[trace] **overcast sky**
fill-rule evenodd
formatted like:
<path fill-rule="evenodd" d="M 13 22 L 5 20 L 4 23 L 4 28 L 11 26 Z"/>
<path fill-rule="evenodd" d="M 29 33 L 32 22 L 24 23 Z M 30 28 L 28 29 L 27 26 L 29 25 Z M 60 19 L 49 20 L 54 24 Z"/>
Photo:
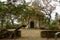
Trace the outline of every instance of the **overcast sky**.
<path fill-rule="evenodd" d="M 55 18 L 56 11 L 60 16 L 60 3 L 58 2 L 53 1 L 50 3 L 56 6 L 56 7 L 54 11 L 52 13 L 52 19 L 56 19 Z"/>
<path fill-rule="evenodd" d="M 53 1 L 50 3 L 56 6 L 56 8 L 52 13 L 52 19 L 56 18 L 55 17 L 55 15 L 56 11 L 59 15 L 60 13 L 60 3 Z M 26 0 L 26 2 L 27 2 L 31 0 Z M 5 0 L 0 0 L 3 1 L 7 1 Z"/>

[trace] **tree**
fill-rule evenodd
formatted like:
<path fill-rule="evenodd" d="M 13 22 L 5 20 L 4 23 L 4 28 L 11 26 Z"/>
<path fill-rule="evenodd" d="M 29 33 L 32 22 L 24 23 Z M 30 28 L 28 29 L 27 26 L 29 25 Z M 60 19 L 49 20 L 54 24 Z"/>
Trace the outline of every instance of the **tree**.
<path fill-rule="evenodd" d="M 7 4 L 8 10 L 8 15 L 7 15 L 11 21 L 14 26 L 14 19 L 13 10 L 16 8 L 15 5 L 11 4 L 13 3 L 9 3 Z"/>
<path fill-rule="evenodd" d="M 27 18 L 29 20 L 31 16 L 34 16 L 35 14 L 35 9 L 29 6 L 25 3 L 26 4 L 21 5 L 21 4 L 17 6 L 13 12 L 15 16 L 16 15 L 19 19 L 20 15 L 21 17 L 23 24 L 25 20 L 26 22 Z"/>
<path fill-rule="evenodd" d="M 5 18 L 7 9 L 6 4 L 5 6 L 3 2 L 0 2 L 0 16 L 1 26 L 2 28 L 5 21 Z"/>
<path fill-rule="evenodd" d="M 1 18 L 4 17 L 2 18 L 6 18 L 4 19 L 6 24 L 5 25 L 8 23 L 9 25 L 9 23 L 13 25 L 14 25 L 14 21 L 16 18 L 18 22 L 20 18 L 21 20 L 22 18 L 22 22 L 23 24 L 25 20 L 26 22 L 27 18 L 29 22 L 29 19 L 32 17 L 30 16 L 35 16 L 35 9 L 34 8 L 27 5 L 26 3 L 20 4 L 16 6 L 9 2 L 10 3 L 4 4 L 5 3 L 1 4 L 1 8 L 0 9 L 1 9 L 1 13 L 0 14 L 2 15 Z M 2 2 L 1 1 L 1 3 L 2 3 Z M 3 7 L 3 8 L 2 9 L 2 7 Z M 3 22 L 2 21 L 2 23 L 3 23 Z"/>
<path fill-rule="evenodd" d="M 56 13 L 55 16 L 55 20 L 58 20 L 58 13 Z"/>

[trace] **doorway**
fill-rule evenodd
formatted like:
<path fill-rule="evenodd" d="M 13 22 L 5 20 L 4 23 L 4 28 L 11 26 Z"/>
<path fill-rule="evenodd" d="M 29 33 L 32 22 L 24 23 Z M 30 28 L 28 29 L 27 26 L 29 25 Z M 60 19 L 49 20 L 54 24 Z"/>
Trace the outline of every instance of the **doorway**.
<path fill-rule="evenodd" d="M 30 24 L 30 28 L 34 28 L 34 21 L 31 21 Z"/>

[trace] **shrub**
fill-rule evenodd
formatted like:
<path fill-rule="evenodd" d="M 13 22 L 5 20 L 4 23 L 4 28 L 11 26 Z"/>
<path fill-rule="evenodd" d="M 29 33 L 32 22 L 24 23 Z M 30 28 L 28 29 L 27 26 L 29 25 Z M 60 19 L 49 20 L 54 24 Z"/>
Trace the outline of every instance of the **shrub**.
<path fill-rule="evenodd" d="M 59 28 L 57 27 L 58 25 L 56 21 L 54 21 L 50 24 L 49 29 L 53 30 L 57 30 Z"/>
<path fill-rule="evenodd" d="M 19 27 L 19 25 L 15 24 L 14 25 L 10 23 L 7 23 L 6 26 L 7 29 L 13 29 Z"/>

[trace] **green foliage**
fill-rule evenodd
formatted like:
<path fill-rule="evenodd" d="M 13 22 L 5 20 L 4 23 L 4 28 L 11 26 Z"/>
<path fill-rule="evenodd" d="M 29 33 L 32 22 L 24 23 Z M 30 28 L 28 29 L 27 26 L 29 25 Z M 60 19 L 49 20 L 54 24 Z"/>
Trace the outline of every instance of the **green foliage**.
<path fill-rule="evenodd" d="M 25 21 L 28 17 L 35 16 L 35 9 L 29 6 L 25 3 L 21 5 L 20 3 L 18 6 L 16 6 L 11 3 L 5 4 L 2 2 L 0 2 L 0 17 L 1 25 L 3 26 L 4 23 L 7 23 L 6 26 L 6 28 L 14 28 L 14 26 L 15 26 L 13 22 L 15 18 L 16 19 L 18 20 L 21 19 L 24 24 L 24 19 Z M 8 23 L 7 22 L 11 21 L 12 22 Z M 19 18 L 20 16 L 21 14 L 21 18 Z M 13 18 L 13 19 L 12 20 L 12 18 Z M 11 25 L 11 23 L 12 23 L 12 24 Z"/>
<path fill-rule="evenodd" d="M 10 23 L 6 23 L 6 27 L 7 29 L 12 28 L 15 26 Z"/>
<path fill-rule="evenodd" d="M 53 30 L 57 30 L 58 28 L 58 26 L 57 21 L 53 21 L 50 25 L 49 29 Z"/>
<path fill-rule="evenodd" d="M 18 27 L 20 26 L 16 24 L 12 25 L 12 24 L 8 22 L 8 24 L 7 22 L 5 27 L 8 29 L 13 29 Z"/>

